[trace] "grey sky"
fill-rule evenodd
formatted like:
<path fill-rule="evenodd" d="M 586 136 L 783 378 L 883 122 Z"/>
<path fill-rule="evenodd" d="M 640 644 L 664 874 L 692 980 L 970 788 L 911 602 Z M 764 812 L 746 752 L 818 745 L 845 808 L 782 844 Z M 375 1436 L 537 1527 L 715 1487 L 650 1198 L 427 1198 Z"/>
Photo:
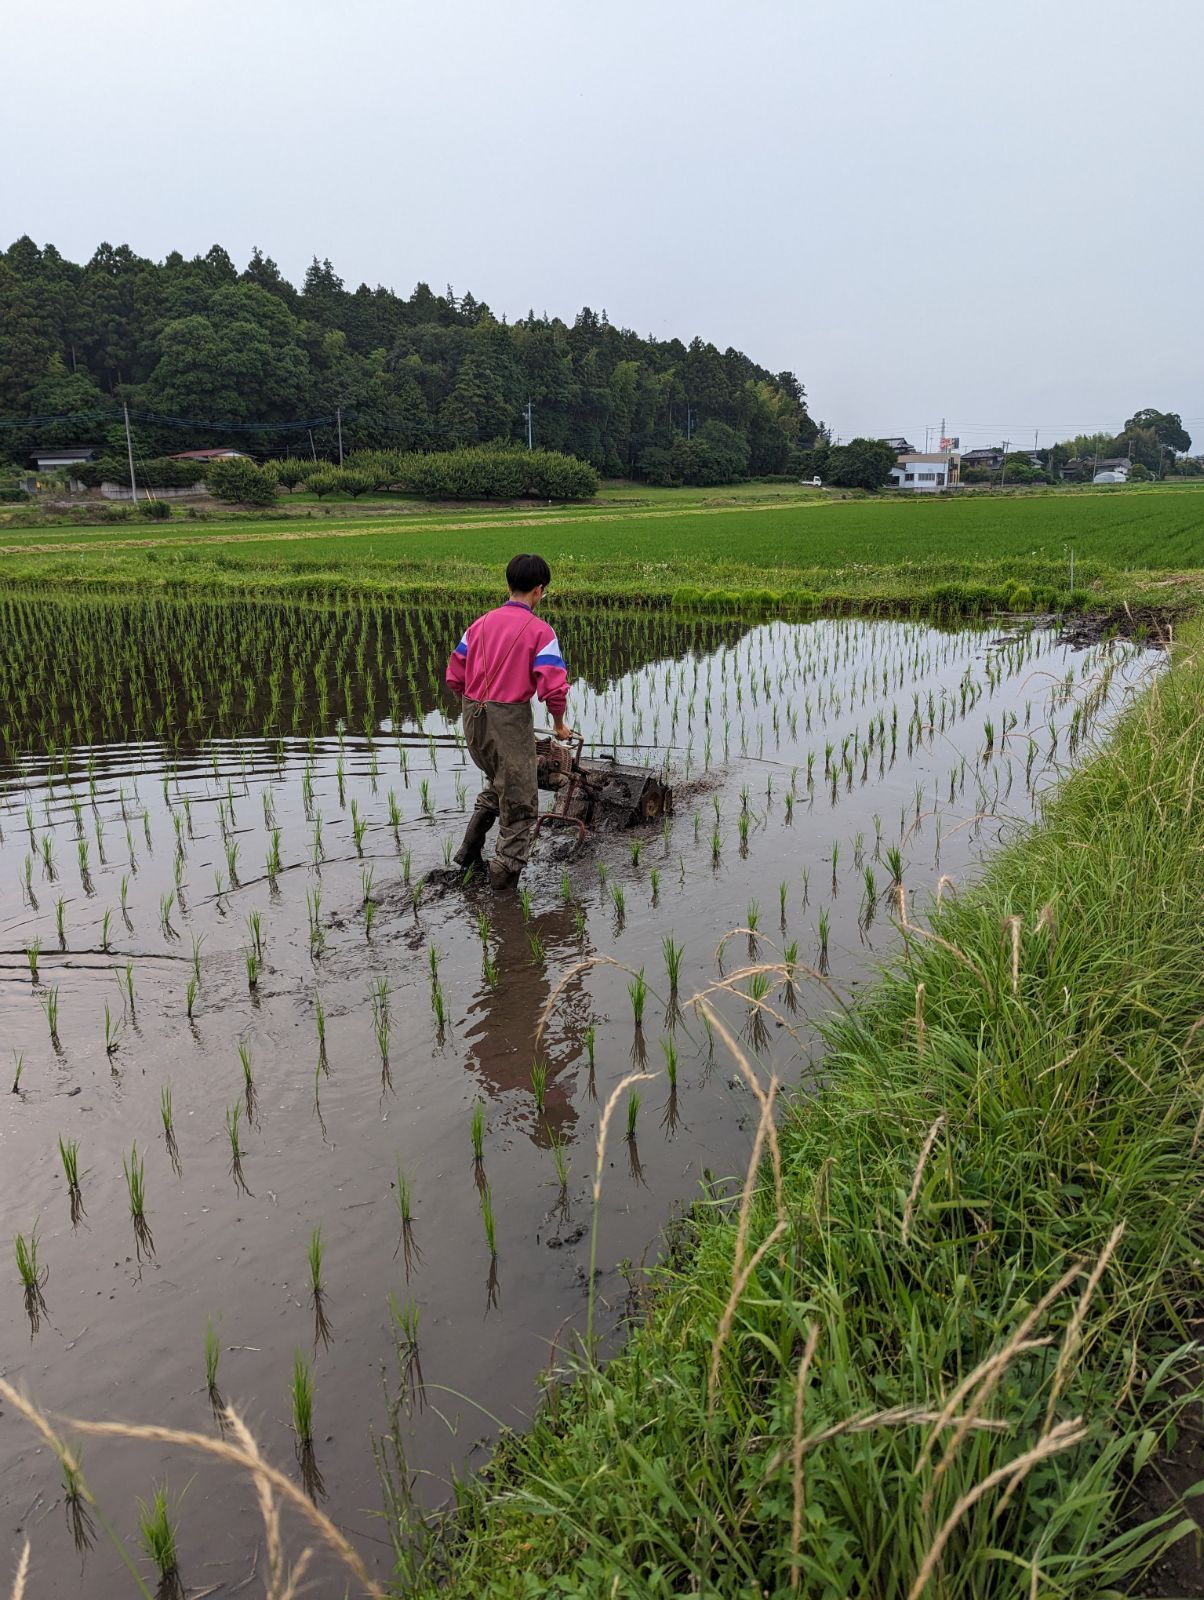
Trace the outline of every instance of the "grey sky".
<path fill-rule="evenodd" d="M 1176 409 L 1204 446 L 1204 213 L 1196 193 L 1201 147 L 1203 0 L 1011 0 L 1003 7 L 976 0 L 742 0 L 459 0 L 191 0 L 42 0 L 5 9 L 1 128 L 8 157 L 0 224 L 5 243 L 25 232 L 83 260 L 103 238 L 157 258 L 223 243 L 240 266 L 257 243 L 297 282 L 312 255 L 329 256 L 347 283 L 467 288 L 513 318 L 531 307 L 570 318 L 585 303 L 644 333 L 704 337 L 800 375 L 815 413 L 842 434 L 904 432 L 916 443 L 944 417 L 965 445 L 1118 426 L 1138 406 Z"/>

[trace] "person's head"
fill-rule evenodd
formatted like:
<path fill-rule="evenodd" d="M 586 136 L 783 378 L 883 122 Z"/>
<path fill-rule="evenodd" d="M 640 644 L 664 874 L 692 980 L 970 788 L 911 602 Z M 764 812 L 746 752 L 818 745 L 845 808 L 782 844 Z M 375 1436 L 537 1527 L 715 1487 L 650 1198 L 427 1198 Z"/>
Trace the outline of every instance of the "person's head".
<path fill-rule="evenodd" d="M 519 554 L 512 558 L 506 569 L 506 578 L 509 591 L 512 597 L 522 600 L 534 607 L 541 600 L 549 585 L 551 576 L 548 564 L 542 557 L 534 554 Z"/>

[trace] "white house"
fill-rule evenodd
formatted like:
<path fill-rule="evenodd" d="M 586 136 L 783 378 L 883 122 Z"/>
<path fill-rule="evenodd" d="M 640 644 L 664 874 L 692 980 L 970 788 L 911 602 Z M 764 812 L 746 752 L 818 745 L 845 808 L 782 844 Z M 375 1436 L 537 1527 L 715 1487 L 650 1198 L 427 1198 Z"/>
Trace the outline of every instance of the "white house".
<path fill-rule="evenodd" d="M 899 455 L 890 475 L 890 486 L 907 491 L 934 492 L 959 484 L 960 457 L 954 452 L 941 452 L 933 453 L 911 452 Z"/>
<path fill-rule="evenodd" d="M 96 457 L 96 451 L 88 447 L 57 447 L 43 446 L 34 451 L 33 456 L 38 471 L 52 471 L 91 462 Z"/>

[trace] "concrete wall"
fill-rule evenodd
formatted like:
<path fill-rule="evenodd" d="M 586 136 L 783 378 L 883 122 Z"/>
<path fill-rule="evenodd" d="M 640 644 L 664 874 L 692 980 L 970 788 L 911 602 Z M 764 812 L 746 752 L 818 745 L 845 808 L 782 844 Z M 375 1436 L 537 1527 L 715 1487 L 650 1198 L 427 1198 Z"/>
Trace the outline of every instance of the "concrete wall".
<path fill-rule="evenodd" d="M 150 492 L 154 498 L 167 501 L 210 496 L 210 492 L 203 480 L 191 486 L 156 488 Z M 108 500 L 127 501 L 132 499 L 130 486 L 105 481 L 100 487 L 100 494 Z M 139 501 L 150 497 L 146 489 L 139 485 L 138 496 Z"/>

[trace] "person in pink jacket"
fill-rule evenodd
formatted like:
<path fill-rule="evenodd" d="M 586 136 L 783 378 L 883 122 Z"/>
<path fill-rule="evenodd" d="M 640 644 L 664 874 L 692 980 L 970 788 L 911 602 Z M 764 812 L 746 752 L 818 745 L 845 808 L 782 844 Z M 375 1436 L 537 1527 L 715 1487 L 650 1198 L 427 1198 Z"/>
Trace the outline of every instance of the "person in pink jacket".
<path fill-rule="evenodd" d="M 463 725 L 469 756 L 486 777 L 455 861 L 465 869 L 481 866 L 488 832 L 501 819 L 495 857 L 488 865 L 490 884 L 497 889 L 514 888 L 529 857 L 538 810 L 537 773 L 532 697 L 537 696 L 546 707 L 558 738 L 572 736 L 566 718 L 568 679 L 555 631 L 535 613 L 551 582 L 549 565 L 539 555 L 519 554 L 507 566 L 508 601 L 471 623 L 450 657 L 445 681 L 463 700 Z"/>

